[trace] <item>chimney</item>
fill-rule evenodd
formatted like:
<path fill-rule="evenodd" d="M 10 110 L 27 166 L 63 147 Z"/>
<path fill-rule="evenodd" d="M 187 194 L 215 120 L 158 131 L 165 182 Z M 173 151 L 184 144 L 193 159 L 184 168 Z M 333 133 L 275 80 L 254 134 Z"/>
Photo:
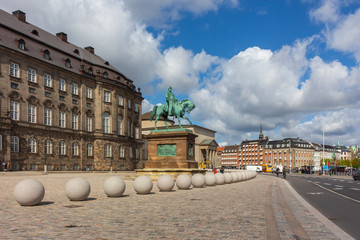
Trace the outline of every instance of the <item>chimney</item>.
<path fill-rule="evenodd" d="M 13 17 L 14 16 L 19 20 L 23 22 L 26 22 L 26 14 L 23 12 L 19 10 L 12 12 Z"/>
<path fill-rule="evenodd" d="M 86 47 L 85 46 L 85 50 L 86 50 L 91 53 L 94 54 L 94 48 L 90 46 Z"/>
<path fill-rule="evenodd" d="M 67 42 L 67 34 L 63 32 L 60 32 L 55 35 L 60 39 L 65 42 Z"/>

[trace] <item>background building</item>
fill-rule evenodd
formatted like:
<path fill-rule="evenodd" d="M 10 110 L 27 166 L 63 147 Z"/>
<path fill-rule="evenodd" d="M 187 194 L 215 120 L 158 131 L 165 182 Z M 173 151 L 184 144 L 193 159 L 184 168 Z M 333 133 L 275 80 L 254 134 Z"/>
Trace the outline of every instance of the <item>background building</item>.
<path fill-rule="evenodd" d="M 221 153 L 221 166 L 225 168 L 238 168 L 239 166 L 239 160 L 240 146 L 238 145 L 232 145 L 230 146 L 224 146 L 223 150 Z"/>
<path fill-rule="evenodd" d="M 27 22 L 25 13 L 16 10 L 12 15 L 0 10 L 0 154 L 0 160 L 2 168 L 9 166 L 12 170 L 42 170 L 46 164 L 49 170 L 129 170 L 141 167 L 141 104 L 143 99 L 140 90 L 136 90 L 132 80 L 126 77 L 108 62 L 95 54 L 95 50 L 91 47 L 81 48 L 72 44 L 67 41 L 67 34 L 61 32 L 53 35 Z"/>

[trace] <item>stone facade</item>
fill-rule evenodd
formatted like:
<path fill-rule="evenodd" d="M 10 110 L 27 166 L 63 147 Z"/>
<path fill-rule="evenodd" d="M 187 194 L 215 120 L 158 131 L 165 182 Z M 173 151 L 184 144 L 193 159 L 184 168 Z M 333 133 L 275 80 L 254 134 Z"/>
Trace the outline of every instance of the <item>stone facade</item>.
<path fill-rule="evenodd" d="M 142 97 L 140 89 L 136 89 L 132 81 L 103 59 L 95 54 L 92 47 L 81 48 L 68 42 L 66 33 L 59 33 L 55 36 L 26 22 L 26 14 L 18 10 L 11 15 L 0 9 L 0 29 L 0 114 L 0 169 L 9 168 L 16 170 L 43 170 L 45 165 L 50 170 L 131 170 L 142 167 L 141 110 Z"/>

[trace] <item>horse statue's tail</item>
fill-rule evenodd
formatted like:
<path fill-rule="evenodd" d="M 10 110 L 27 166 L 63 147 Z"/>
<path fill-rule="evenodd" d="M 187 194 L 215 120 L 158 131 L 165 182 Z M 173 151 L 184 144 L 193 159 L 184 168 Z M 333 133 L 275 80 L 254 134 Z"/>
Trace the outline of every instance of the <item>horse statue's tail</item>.
<path fill-rule="evenodd" d="M 152 121 L 156 113 L 157 107 L 159 106 L 155 105 L 157 106 L 154 106 L 150 119 L 150 121 Z"/>

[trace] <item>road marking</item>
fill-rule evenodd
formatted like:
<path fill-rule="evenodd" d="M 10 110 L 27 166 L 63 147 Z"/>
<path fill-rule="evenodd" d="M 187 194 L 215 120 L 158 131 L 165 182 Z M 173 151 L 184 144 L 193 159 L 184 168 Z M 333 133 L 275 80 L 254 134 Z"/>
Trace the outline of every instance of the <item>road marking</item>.
<path fill-rule="evenodd" d="M 308 195 L 321 195 L 325 193 L 322 192 L 307 192 Z"/>
<path fill-rule="evenodd" d="M 342 194 L 336 192 L 332 190 L 320 185 L 313 182 L 312 182 L 313 184 L 318 186 L 319 187 L 324 189 L 328 191 L 343 197 L 347 199 L 351 200 L 355 202 L 360 203 L 360 201 L 349 197 Z"/>
<path fill-rule="evenodd" d="M 356 188 L 350 188 L 350 189 L 358 191 L 360 191 L 360 189 Z"/>
<path fill-rule="evenodd" d="M 343 190 L 343 188 L 333 188 L 333 190 Z"/>
<path fill-rule="evenodd" d="M 328 185 L 328 186 L 332 184 L 328 183 L 324 183 L 324 185 Z"/>
<path fill-rule="evenodd" d="M 344 187 L 340 185 L 335 185 L 335 187 L 342 188 Z"/>

